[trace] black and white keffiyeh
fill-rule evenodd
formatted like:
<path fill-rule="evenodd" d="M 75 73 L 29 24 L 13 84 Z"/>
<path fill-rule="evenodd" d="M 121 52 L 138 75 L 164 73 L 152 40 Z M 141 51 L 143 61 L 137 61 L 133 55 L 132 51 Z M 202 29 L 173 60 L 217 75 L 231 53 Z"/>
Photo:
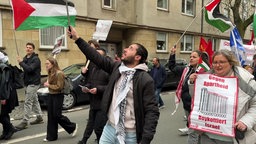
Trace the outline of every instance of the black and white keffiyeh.
<path fill-rule="evenodd" d="M 136 70 L 132 68 L 129 68 L 125 66 L 122 64 L 119 68 L 119 70 L 122 76 L 121 82 L 119 87 L 118 90 L 116 102 L 114 106 L 114 116 L 115 120 L 116 134 L 120 144 L 125 144 L 125 125 L 124 127 L 125 115 L 126 107 L 127 97 L 126 99 L 129 90 L 132 79 Z"/>

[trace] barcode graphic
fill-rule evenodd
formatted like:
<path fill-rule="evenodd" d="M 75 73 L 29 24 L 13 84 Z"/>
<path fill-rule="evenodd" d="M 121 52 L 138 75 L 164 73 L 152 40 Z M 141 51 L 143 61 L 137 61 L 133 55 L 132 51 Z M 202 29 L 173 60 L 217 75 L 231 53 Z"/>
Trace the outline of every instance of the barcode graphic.
<path fill-rule="evenodd" d="M 199 112 L 200 112 L 206 115 L 214 116 L 223 117 L 225 118 L 227 114 L 227 103 L 228 97 L 224 96 L 221 95 L 213 92 L 209 92 L 207 88 L 202 88 L 201 91 L 199 107 Z"/>

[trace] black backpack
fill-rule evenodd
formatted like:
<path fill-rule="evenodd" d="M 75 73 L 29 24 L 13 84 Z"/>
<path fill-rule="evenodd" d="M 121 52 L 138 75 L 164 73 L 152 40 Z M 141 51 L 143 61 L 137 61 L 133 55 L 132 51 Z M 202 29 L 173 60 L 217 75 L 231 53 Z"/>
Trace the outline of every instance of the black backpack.
<path fill-rule="evenodd" d="M 0 87 L 1 99 L 9 99 L 10 94 L 12 87 L 11 70 L 9 66 L 3 63 L 0 63 Z"/>

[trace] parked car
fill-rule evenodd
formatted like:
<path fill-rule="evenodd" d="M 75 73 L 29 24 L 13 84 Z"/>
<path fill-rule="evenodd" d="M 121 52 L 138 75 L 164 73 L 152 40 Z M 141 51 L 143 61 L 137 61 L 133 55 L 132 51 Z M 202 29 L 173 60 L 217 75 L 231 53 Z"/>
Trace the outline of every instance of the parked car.
<path fill-rule="evenodd" d="M 160 64 L 164 66 L 166 70 L 166 73 L 167 77 L 164 83 L 163 88 L 176 87 L 177 87 L 178 84 L 180 80 L 180 76 L 179 76 L 175 73 L 170 70 L 169 67 L 169 60 L 167 59 L 158 59 L 160 60 Z M 176 62 L 177 65 L 182 65 L 186 66 L 187 64 L 186 60 L 184 59 L 177 59 Z M 151 60 L 148 64 L 150 70 L 151 70 L 153 66 L 152 62 Z"/>
<path fill-rule="evenodd" d="M 68 109 L 72 108 L 75 104 L 83 102 L 89 102 L 89 95 L 81 91 L 81 89 L 79 86 L 75 86 L 73 90 L 72 90 L 70 94 L 64 94 L 63 109 Z M 81 72 L 81 67 L 85 65 L 86 64 L 74 64 L 67 67 L 63 69 L 64 74 L 72 80 L 73 84 L 76 84 L 73 82 L 77 82 L 77 79 L 79 79 L 82 77 Z M 47 106 L 48 97 L 49 91 L 47 87 L 41 87 L 37 92 L 39 101 L 41 106 Z M 42 81 L 42 83 L 46 81 L 47 77 L 43 77 L 41 81 Z"/>

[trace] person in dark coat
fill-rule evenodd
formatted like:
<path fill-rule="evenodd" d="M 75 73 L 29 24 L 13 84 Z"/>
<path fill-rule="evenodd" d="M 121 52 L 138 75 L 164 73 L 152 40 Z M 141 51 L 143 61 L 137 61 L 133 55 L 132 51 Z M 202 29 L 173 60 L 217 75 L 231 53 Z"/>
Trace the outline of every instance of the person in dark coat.
<path fill-rule="evenodd" d="M 155 87 L 155 95 L 159 105 L 159 109 L 165 108 L 164 103 L 160 95 L 163 85 L 166 79 L 166 72 L 165 67 L 160 64 L 159 58 L 155 57 L 154 59 L 153 57 L 153 67 L 150 72 L 150 74 L 152 77 L 154 81 Z"/>
<path fill-rule="evenodd" d="M 82 74 L 85 78 L 85 81 L 84 88 L 82 88 L 82 91 L 89 94 L 90 98 L 90 103 L 89 118 L 83 136 L 82 140 L 79 141 L 78 144 L 86 144 L 94 129 L 95 135 L 96 133 L 97 142 L 99 142 L 105 123 L 106 125 L 107 118 L 106 114 L 101 111 L 101 103 L 103 95 L 103 93 L 107 84 L 109 80 L 109 74 L 99 68 L 93 63 L 92 62 L 89 64 L 88 71 L 86 67 L 82 68 Z M 105 50 L 101 48 L 97 48 L 97 50 L 101 55 L 106 56 L 106 52 Z"/>
<path fill-rule="evenodd" d="M 142 45 L 138 43 L 134 43 L 127 48 L 124 48 L 123 53 L 121 58 L 121 62 L 115 61 L 115 62 L 101 55 L 93 48 L 81 38 L 77 34 L 76 30 L 71 26 L 71 30 L 67 32 L 72 38 L 86 57 L 94 63 L 100 68 L 110 74 L 109 82 L 103 95 L 102 104 L 102 109 L 108 116 L 108 120 L 104 128 L 100 139 L 100 143 L 115 144 L 119 142 L 120 144 L 131 143 L 150 144 L 155 134 L 160 112 L 159 111 L 157 102 L 154 93 L 154 82 L 151 76 L 147 73 L 148 69 L 147 65 L 145 64 L 148 54 L 146 48 Z"/>
<path fill-rule="evenodd" d="M 18 101 L 17 92 L 14 86 L 14 74 L 9 64 L 8 63 L 8 57 L 1 52 L 0 53 L 0 78 L 0 91 L 1 95 L 0 96 L 1 102 L 0 107 L 1 105 L 0 122 L 3 127 L 3 131 L 1 137 L 0 135 L 0 140 L 6 140 L 10 139 L 15 132 L 17 132 L 17 130 L 12 124 L 10 121 L 10 115 L 9 115 L 15 107 L 16 106 L 18 106 Z"/>

